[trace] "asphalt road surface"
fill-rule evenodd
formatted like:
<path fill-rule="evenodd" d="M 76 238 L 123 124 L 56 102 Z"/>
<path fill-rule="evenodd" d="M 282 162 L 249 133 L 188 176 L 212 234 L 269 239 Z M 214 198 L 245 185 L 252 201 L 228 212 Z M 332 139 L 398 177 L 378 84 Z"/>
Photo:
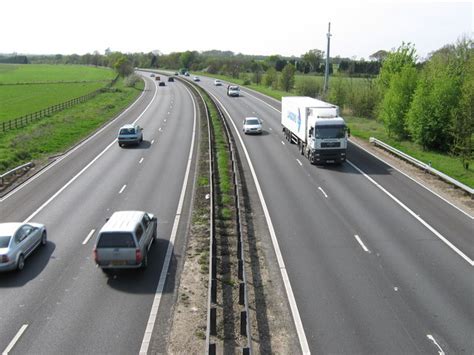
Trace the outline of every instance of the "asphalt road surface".
<path fill-rule="evenodd" d="M 0 274 L 0 352 L 8 351 L 12 354 L 137 354 L 144 347 L 142 343 L 152 307 L 161 296 L 161 308 L 154 323 L 163 323 L 169 316 L 170 305 L 174 302 L 175 269 L 183 247 L 184 233 L 189 215 L 189 201 L 193 178 L 193 165 L 195 149 L 194 138 L 196 114 L 190 92 L 180 83 L 166 83 L 166 87 L 158 87 L 155 80 L 145 73 L 146 85 L 145 90 L 137 102 L 111 123 L 15 191 L 0 200 L 0 222 L 27 220 L 47 224 L 49 243 L 27 258 L 24 271 Z M 96 267 L 92 258 L 92 250 L 97 232 L 115 210 L 145 210 L 158 216 L 158 242 L 151 248 L 148 269 L 117 272 L 109 277 Z M 144 140 L 139 147 L 120 148 L 116 140 L 120 125 L 136 121 L 144 128 Z M 166 286 L 161 294 L 156 293 L 167 250 L 172 264 Z M 158 350 L 163 329 L 154 327 L 151 348 Z M 186 171 L 190 179 L 185 180 Z"/>
<path fill-rule="evenodd" d="M 214 86 L 212 79 L 201 77 L 199 84 L 214 95 L 222 104 L 235 125 L 234 133 L 240 135 L 260 186 L 263 198 L 268 209 L 267 221 L 271 221 L 285 265 L 297 309 L 295 323 L 303 349 L 316 354 L 337 353 L 351 354 L 474 353 L 474 225 L 472 217 L 460 211 L 410 179 L 353 144 L 348 148 L 348 162 L 340 166 L 314 166 L 284 139 L 281 131 L 279 102 L 244 88 L 241 97 L 231 98 L 226 96 L 226 83 L 222 86 Z M 242 132 L 242 122 L 245 116 L 256 116 L 263 119 L 264 133 L 260 136 L 245 136 Z M 251 172 L 250 163 L 245 162 L 247 173 Z M 245 153 L 241 147 L 241 156 L 245 158 Z"/>

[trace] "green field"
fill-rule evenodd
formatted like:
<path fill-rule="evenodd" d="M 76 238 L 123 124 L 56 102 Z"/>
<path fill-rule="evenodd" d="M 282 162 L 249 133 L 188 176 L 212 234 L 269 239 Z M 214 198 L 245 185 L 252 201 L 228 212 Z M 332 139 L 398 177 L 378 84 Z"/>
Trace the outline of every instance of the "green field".
<path fill-rule="evenodd" d="M 71 82 L 84 81 L 110 81 L 115 77 L 115 73 L 110 68 L 76 65 L 54 65 L 32 64 L 18 65 L 20 64 L 0 64 L 0 84 L 30 83 L 35 82 L 50 82 L 67 81 Z"/>
<path fill-rule="evenodd" d="M 115 73 L 111 69 L 74 65 L 22 65 L 0 64 L 0 122 L 16 118 L 69 100 L 89 93 L 103 87 L 115 77 Z"/>

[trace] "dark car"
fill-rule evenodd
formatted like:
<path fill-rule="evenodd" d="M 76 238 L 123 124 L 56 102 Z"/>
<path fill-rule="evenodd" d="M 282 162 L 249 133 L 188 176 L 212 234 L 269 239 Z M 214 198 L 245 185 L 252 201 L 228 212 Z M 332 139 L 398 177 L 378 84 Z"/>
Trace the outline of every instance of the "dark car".
<path fill-rule="evenodd" d="M 168 80 L 168 82 L 174 82 L 174 78 L 173 77 L 169 77 Z"/>
<path fill-rule="evenodd" d="M 165 86 L 165 82 L 161 81 L 159 84 L 159 86 Z"/>

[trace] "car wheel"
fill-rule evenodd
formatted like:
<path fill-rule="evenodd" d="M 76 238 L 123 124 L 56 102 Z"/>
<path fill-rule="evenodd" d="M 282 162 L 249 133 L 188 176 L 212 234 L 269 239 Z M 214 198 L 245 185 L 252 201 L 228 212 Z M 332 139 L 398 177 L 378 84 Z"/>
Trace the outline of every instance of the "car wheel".
<path fill-rule="evenodd" d="M 23 269 L 25 264 L 25 260 L 23 254 L 20 254 L 19 259 L 18 257 L 17 268 L 18 271 L 22 271 Z"/>
<path fill-rule="evenodd" d="M 43 246 L 47 244 L 47 235 L 46 231 L 43 231 L 41 238 L 41 245 L 43 245 Z"/>
<path fill-rule="evenodd" d="M 143 269 L 147 268 L 148 264 L 148 256 L 146 253 L 145 255 L 142 262 L 141 268 Z"/>

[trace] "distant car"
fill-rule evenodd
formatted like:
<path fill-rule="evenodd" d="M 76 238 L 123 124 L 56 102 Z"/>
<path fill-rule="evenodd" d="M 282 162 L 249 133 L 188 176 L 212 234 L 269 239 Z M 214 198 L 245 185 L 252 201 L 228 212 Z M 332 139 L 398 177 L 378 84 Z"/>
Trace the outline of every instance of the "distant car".
<path fill-rule="evenodd" d="M 200 80 L 201 79 L 197 76 L 194 76 L 193 80 L 196 82 L 199 82 Z"/>
<path fill-rule="evenodd" d="M 168 82 L 174 82 L 174 78 L 173 77 L 169 77 L 168 80 Z"/>
<path fill-rule="evenodd" d="M 179 75 L 179 73 L 177 72 L 175 72 L 174 75 Z"/>
<path fill-rule="evenodd" d="M 159 83 L 159 86 L 165 86 L 165 81 L 164 83 L 163 81 Z"/>
<path fill-rule="evenodd" d="M 217 86 L 221 86 L 222 84 L 222 83 L 219 79 L 215 79 L 214 81 L 214 85 Z"/>
<path fill-rule="evenodd" d="M 139 145 L 143 140 L 143 134 L 142 132 L 143 130 L 139 125 L 135 124 L 126 124 L 120 128 L 118 136 L 118 142 L 119 146 L 128 145 L 132 144 Z"/>
<path fill-rule="evenodd" d="M 246 117 L 243 122 L 243 130 L 244 134 L 261 134 L 262 132 L 262 123 L 260 119 L 256 117 Z"/>
<path fill-rule="evenodd" d="M 184 74 L 186 76 L 190 76 L 189 72 L 186 71 Z"/>
<path fill-rule="evenodd" d="M 160 81 L 160 76 L 156 76 L 155 79 L 156 81 Z"/>
<path fill-rule="evenodd" d="M 150 76 L 151 77 L 155 77 L 155 74 L 152 73 Z"/>
<path fill-rule="evenodd" d="M 16 269 L 20 271 L 25 267 L 25 260 L 38 246 L 47 244 L 47 233 L 46 228 L 43 224 L 33 223 L 0 223 L 0 271 L 6 271 Z"/>
<path fill-rule="evenodd" d="M 227 95 L 232 97 L 236 97 L 240 96 L 240 90 L 239 86 L 233 85 L 229 85 L 227 89 Z"/>
<path fill-rule="evenodd" d="M 148 253 L 154 240 L 157 238 L 157 219 L 153 214 L 141 211 L 117 211 L 110 217 L 98 233 L 93 251 L 94 260 L 99 267 L 105 272 L 109 269 L 146 268 L 148 264 Z"/>

